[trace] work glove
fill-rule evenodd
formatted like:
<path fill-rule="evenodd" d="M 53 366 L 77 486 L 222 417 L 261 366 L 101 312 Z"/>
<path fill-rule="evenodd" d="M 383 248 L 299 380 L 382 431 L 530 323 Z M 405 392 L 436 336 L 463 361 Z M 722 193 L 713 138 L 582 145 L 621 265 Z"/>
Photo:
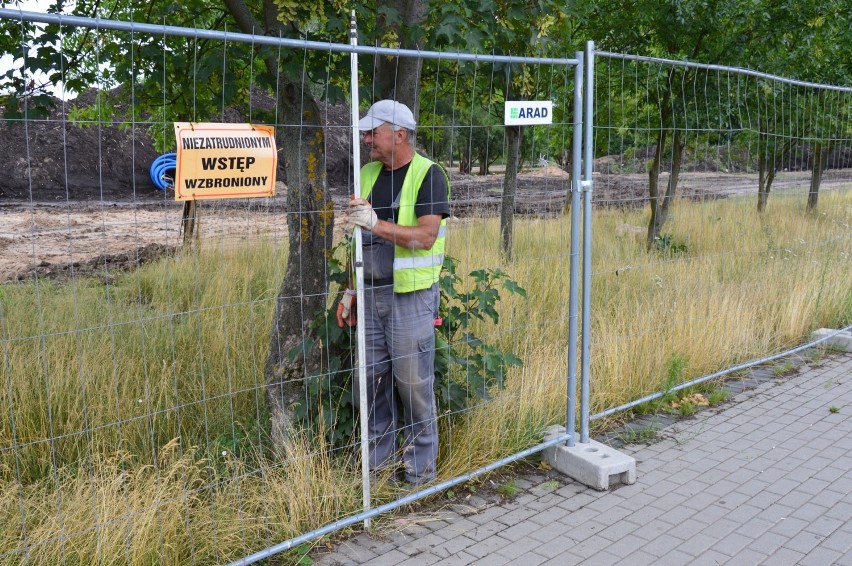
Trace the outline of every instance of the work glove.
<path fill-rule="evenodd" d="M 355 291 L 347 289 L 338 305 L 337 312 L 337 320 L 340 328 L 344 328 L 344 322 L 350 327 L 354 327 L 356 324 L 356 308 L 355 310 L 356 300 Z"/>
<path fill-rule="evenodd" d="M 348 209 L 344 213 L 344 224 L 347 230 L 350 230 L 357 226 L 365 229 L 371 231 L 378 221 L 377 216 L 369 202 L 362 198 L 351 198 Z"/>

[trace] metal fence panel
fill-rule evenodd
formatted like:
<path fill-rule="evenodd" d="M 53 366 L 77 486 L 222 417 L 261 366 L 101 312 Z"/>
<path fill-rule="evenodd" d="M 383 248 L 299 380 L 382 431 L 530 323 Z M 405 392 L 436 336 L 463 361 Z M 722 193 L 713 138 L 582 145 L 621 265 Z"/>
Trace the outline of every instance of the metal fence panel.
<path fill-rule="evenodd" d="M 33 93 L 19 93 L 21 116 L 2 119 L 8 161 L 14 164 L 1 236 L 7 245 L 0 299 L 3 392 L 0 408 L 8 418 L 0 446 L 6 531 L 0 547 L 3 562 L 56 563 L 72 551 L 85 562 L 246 563 L 296 547 L 306 540 L 364 520 L 535 453 L 570 436 L 542 443 L 544 425 L 563 421 L 566 414 L 566 361 L 575 358 L 568 341 L 568 285 L 571 228 L 562 215 L 572 190 L 567 169 L 580 120 L 572 113 L 577 59 L 540 59 L 391 50 L 3 10 L 0 21 L 57 23 L 66 57 L 82 31 L 98 68 L 97 83 L 77 97 L 59 96 L 42 116 Z M 345 254 L 339 216 L 348 201 L 353 173 L 347 54 L 358 52 L 362 113 L 378 96 L 373 87 L 379 58 L 395 55 L 421 58 L 417 147 L 448 170 L 453 194 L 447 241 L 457 280 L 448 273 L 443 324 L 436 354 L 442 362 L 438 384 L 440 444 L 439 476 L 434 485 L 413 494 L 400 492 L 387 474 L 373 478 L 373 509 L 362 511 L 356 414 L 351 397 L 354 334 L 339 330 L 324 308 L 336 306 Z M 276 127 L 280 168 L 275 198 L 200 202 L 191 213 L 150 181 L 148 167 L 162 153 L 173 149 L 173 121 L 252 122 Z M 509 97 L 553 100 L 554 124 L 517 130 L 523 162 L 514 199 L 512 245 L 506 254 L 499 222 L 508 146 L 502 103 Z M 307 71 L 320 60 L 327 70 L 295 92 L 282 75 L 268 82 L 270 68 Z M 304 330 L 294 342 L 274 330 L 276 319 L 295 313 L 285 324 Z M 280 398 L 293 419 L 290 430 L 273 426 Z M 149 90 L 149 80 L 180 81 L 182 89 Z M 180 78 L 167 75 L 176 60 L 192 70 Z M 127 62 L 107 59 L 111 45 L 120 45 Z M 290 371 L 270 372 L 270 352 Z M 280 102 L 289 96 L 303 102 L 287 111 Z M 16 62 L 27 77 L 27 46 Z M 303 149 L 317 139 L 316 154 Z"/>
<path fill-rule="evenodd" d="M 592 420 L 654 401 L 658 410 L 688 414 L 714 394 L 713 380 L 745 368 L 804 351 L 811 345 L 810 332 L 820 327 L 841 328 L 849 324 L 850 189 L 852 185 L 852 133 L 850 126 L 851 88 L 792 80 L 743 69 L 598 51 L 595 75 L 595 202 L 597 206 L 592 289 Z"/>

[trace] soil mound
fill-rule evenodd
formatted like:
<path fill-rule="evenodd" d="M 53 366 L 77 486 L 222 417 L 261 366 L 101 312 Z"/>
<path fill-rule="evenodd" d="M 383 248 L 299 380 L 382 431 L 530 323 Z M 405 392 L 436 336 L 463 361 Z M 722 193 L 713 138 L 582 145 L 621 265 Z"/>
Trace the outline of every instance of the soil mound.
<path fill-rule="evenodd" d="M 0 119 L 0 161 L 5 167 L 5 174 L 0 179 L 0 200 L 44 202 L 84 202 L 88 201 L 117 203 L 161 201 L 165 195 L 154 186 L 149 174 L 150 165 L 161 153 L 156 150 L 150 133 L 153 128 L 163 128 L 162 122 L 131 120 L 126 96 L 118 89 L 101 93 L 100 103 L 109 110 L 107 117 L 88 119 L 86 110 L 99 102 L 99 92 L 94 88 L 71 102 L 55 98 L 48 116 L 37 120 Z M 344 105 L 325 106 L 327 166 L 329 184 L 344 195 L 349 182 L 351 145 L 348 107 Z M 252 95 L 250 108 L 241 109 L 229 108 L 222 113 L 221 121 L 234 123 L 247 122 L 260 116 L 274 116 L 275 101 L 268 93 L 256 88 Z M 283 180 L 283 171 L 279 169 L 279 180 Z"/>
<path fill-rule="evenodd" d="M 54 98 L 53 109 L 46 118 L 38 120 L 3 120 L 0 124 L 0 163 L 4 163 L 6 174 L 0 177 L 0 197 L 16 200 L 32 200 L 37 202 L 74 201 L 127 201 L 156 196 L 157 191 L 149 177 L 149 167 L 158 154 L 147 131 L 150 124 L 118 121 L 96 121 L 71 119 L 75 111 L 87 105 L 96 95 L 87 93 L 78 100 L 67 102 Z"/>

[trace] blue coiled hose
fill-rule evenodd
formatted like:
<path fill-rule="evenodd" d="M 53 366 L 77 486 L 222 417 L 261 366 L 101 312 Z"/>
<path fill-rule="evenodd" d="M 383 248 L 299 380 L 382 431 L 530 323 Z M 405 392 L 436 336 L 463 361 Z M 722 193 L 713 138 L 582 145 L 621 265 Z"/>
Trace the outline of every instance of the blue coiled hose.
<path fill-rule="evenodd" d="M 168 188 L 173 188 L 176 166 L 176 153 L 166 153 L 155 159 L 150 168 L 150 177 L 155 186 L 160 190 L 164 191 Z"/>

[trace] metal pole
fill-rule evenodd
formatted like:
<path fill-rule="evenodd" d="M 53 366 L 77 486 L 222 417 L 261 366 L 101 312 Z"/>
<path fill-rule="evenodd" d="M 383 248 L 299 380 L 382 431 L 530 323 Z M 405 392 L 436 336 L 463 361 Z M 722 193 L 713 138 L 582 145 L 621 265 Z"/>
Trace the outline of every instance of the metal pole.
<path fill-rule="evenodd" d="M 583 280 L 582 329 L 582 355 L 581 414 L 581 443 L 589 443 L 590 336 L 591 259 L 592 249 L 592 200 L 593 140 L 593 108 L 594 86 L 594 43 L 590 41 L 586 44 L 584 63 L 586 82 L 585 88 L 584 150 L 583 198 L 584 202 L 583 225 L 584 232 L 583 241 Z"/>
<path fill-rule="evenodd" d="M 356 287 L 356 319 L 359 323 L 356 326 L 357 356 L 357 375 L 359 383 L 359 402 L 361 447 L 362 489 L 364 512 L 370 511 L 371 505 L 369 464 L 369 447 L 367 390 L 366 377 L 366 353 L 365 332 L 363 322 L 365 320 L 362 233 L 360 228 L 356 226 L 354 230 L 355 252 L 354 256 Z M 358 58 L 357 52 L 352 52 L 350 57 L 351 69 L 351 105 L 353 148 L 353 195 L 359 199 L 361 194 L 360 181 L 360 133 L 358 127 L 359 111 Z M 357 27 L 355 10 L 351 10 L 350 43 L 353 46 L 357 45 Z M 364 520 L 364 528 L 370 530 L 371 520 L 368 515 Z"/>
<path fill-rule="evenodd" d="M 583 51 L 577 51 L 574 55 L 578 62 L 574 69 L 574 130 L 571 140 L 571 261 L 570 286 L 568 292 L 568 411 L 565 421 L 565 430 L 570 436 L 566 445 L 574 446 L 576 435 L 574 424 L 577 418 L 577 299 L 579 284 L 580 256 L 580 163 L 582 158 L 583 136 Z"/>
<path fill-rule="evenodd" d="M 571 223 L 569 309 L 568 370 L 566 431 L 570 436 L 566 443 L 569 447 L 575 445 L 577 351 L 578 321 L 579 253 L 580 231 L 580 204 L 581 176 L 583 107 L 582 103 L 583 89 L 583 52 L 577 51 L 574 57 L 579 61 L 574 70 L 574 88 L 571 187 Z"/>

